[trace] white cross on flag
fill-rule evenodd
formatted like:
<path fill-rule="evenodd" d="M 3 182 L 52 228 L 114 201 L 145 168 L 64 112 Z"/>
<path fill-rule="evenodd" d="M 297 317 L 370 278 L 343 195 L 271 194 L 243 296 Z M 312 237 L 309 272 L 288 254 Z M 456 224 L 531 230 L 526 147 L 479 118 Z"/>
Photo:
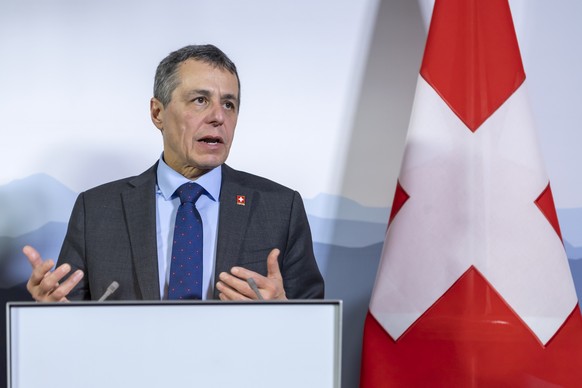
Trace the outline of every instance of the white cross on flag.
<path fill-rule="evenodd" d="M 533 386 L 547 384 L 562 386 L 582 386 L 582 320 L 561 236 L 548 178 L 545 172 L 528 102 L 523 66 L 507 0 L 436 0 L 416 92 L 405 150 L 381 260 L 365 326 L 362 360 L 361 388 L 428 386 Z"/>

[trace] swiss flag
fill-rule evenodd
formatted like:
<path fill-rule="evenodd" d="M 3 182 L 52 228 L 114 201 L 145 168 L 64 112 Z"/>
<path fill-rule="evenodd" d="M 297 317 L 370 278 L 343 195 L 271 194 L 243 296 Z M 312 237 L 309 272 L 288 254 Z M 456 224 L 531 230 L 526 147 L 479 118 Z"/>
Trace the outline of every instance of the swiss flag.
<path fill-rule="evenodd" d="M 582 386 L 582 322 L 572 279 L 562 242 L 550 185 L 544 168 L 528 102 L 524 70 L 507 0 L 436 0 L 416 92 L 405 150 L 381 260 L 365 326 L 361 375 L 361 388 L 402 387 Z"/>

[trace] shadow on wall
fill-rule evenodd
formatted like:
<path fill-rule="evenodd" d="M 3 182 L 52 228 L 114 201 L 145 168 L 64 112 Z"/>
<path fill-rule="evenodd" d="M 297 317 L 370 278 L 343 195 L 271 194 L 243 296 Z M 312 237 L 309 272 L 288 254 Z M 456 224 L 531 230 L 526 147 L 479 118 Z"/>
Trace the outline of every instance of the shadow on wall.
<path fill-rule="evenodd" d="M 416 1 L 404 0 L 383 0 L 380 4 L 366 63 L 356 110 L 351 128 L 351 133 L 344 167 L 341 195 L 367 205 L 389 207 L 397 179 L 426 36 L 421 11 Z M 328 259 L 325 264 L 326 298 L 344 300 L 343 348 L 342 361 L 342 386 L 349 388 L 359 386 L 361 343 L 364 320 L 367 310 L 382 247 L 381 243 L 358 249 L 331 247 L 324 253 L 316 245 L 316 253 Z M 340 209 L 336 209 L 337 218 L 341 218 Z"/>
<path fill-rule="evenodd" d="M 400 168 L 408 125 L 426 37 L 421 13 L 416 1 L 402 0 L 383 0 L 380 6 L 372 39 L 351 132 L 351 137 L 344 166 L 344 173 L 342 185 L 342 195 L 362 203 L 371 203 L 375 206 L 389 207 Z"/>

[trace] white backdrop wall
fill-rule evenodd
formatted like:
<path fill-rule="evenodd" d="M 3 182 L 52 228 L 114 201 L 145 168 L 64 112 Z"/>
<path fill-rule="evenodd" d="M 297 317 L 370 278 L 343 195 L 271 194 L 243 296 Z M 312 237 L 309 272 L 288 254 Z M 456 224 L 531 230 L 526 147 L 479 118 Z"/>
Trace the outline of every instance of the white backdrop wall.
<path fill-rule="evenodd" d="M 299 190 L 304 197 L 313 232 L 316 255 L 326 281 L 328 298 L 344 299 L 344 387 L 357 387 L 361 334 L 399 168 L 432 2 L 428 0 L 299 0 L 137 1 L 0 0 L 0 145 L 0 290 L 3 300 L 25 299 L 24 285 L 30 270 L 20 250 L 24 243 L 35 244 L 47 258 L 57 256 L 74 198 L 79 192 L 101 183 L 142 172 L 160 156 L 162 138 L 150 121 L 148 108 L 155 66 L 167 53 L 187 44 L 212 43 L 222 48 L 237 64 L 242 82 L 242 105 L 235 141 L 228 163 L 236 168 L 262 175 Z M 582 33 L 582 3 L 574 0 L 555 2 L 512 0 L 511 4 L 542 144 L 573 274 L 582 295 L 582 179 L 575 168 L 582 164 L 579 112 L 582 77 L 578 69 L 582 53 L 578 40 Z"/>

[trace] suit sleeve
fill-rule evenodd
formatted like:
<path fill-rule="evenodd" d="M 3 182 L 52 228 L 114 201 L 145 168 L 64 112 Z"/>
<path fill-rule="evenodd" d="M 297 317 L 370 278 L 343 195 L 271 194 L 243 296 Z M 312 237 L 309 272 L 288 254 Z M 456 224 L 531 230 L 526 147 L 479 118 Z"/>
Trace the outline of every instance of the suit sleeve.
<path fill-rule="evenodd" d="M 307 217 L 301 196 L 298 192 L 294 192 L 293 201 L 291 209 L 288 238 L 285 250 L 279 259 L 283 278 L 286 295 L 289 299 L 320 299 L 324 297 L 324 282 L 316 262 L 313 250 L 313 245 L 309 223 Z"/>
<path fill-rule="evenodd" d="M 91 295 L 89 289 L 87 268 L 85 258 L 85 220 L 84 195 L 82 192 L 78 197 L 73 208 L 69 222 L 67 231 L 59 256 L 58 265 L 66 263 L 70 264 L 72 268 L 71 273 L 78 269 L 82 270 L 85 275 L 83 278 L 71 292 L 68 297 L 70 300 L 91 300 Z"/>

